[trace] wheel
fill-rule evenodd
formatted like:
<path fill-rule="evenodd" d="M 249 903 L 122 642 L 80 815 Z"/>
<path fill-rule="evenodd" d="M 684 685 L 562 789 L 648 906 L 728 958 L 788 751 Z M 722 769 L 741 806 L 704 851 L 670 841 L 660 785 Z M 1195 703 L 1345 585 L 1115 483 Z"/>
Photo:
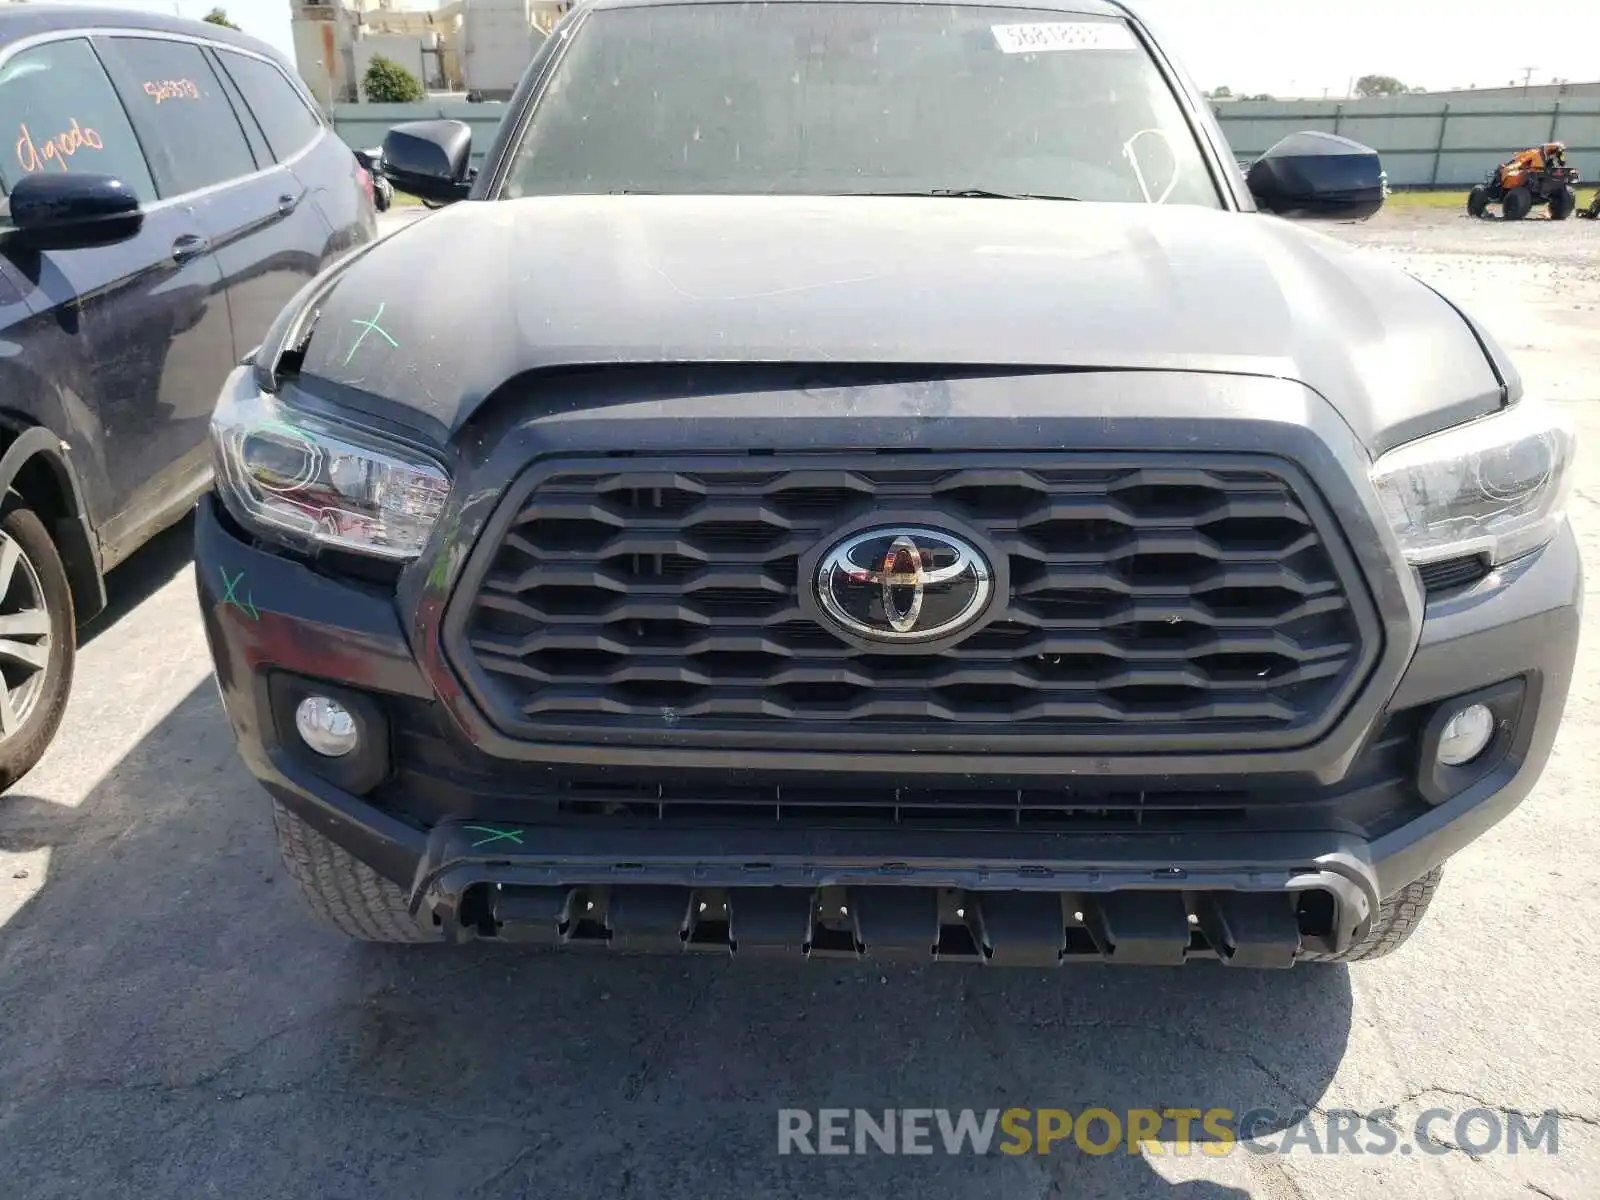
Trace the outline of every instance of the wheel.
<path fill-rule="evenodd" d="M 0 516 L 0 791 L 9 789 L 39 762 L 59 727 L 70 692 L 75 663 L 75 620 L 70 586 L 54 542 L 36 514 L 16 502 Z"/>
<path fill-rule="evenodd" d="M 1467 211 L 1472 218 L 1482 218 L 1485 214 L 1489 203 L 1487 186 L 1480 184 L 1474 186 L 1469 193 L 1467 200 Z"/>
<path fill-rule="evenodd" d="M 374 195 L 375 207 L 378 212 L 384 212 L 388 210 L 391 202 L 387 192 L 382 189 L 376 189 Z"/>
<path fill-rule="evenodd" d="M 442 934 L 424 929 L 411 917 L 404 891 L 318 832 L 274 800 L 274 822 L 284 865 L 316 918 L 354 939 L 386 943 L 422 943 L 442 940 Z"/>
<path fill-rule="evenodd" d="M 1530 191 L 1525 187 L 1520 186 L 1507 191 L 1502 202 L 1503 219 L 1511 221 L 1520 220 L 1527 216 L 1532 207 L 1533 199 Z"/>
<path fill-rule="evenodd" d="M 1331 956 L 1323 961 L 1350 962 L 1369 960 L 1386 956 L 1400 947 L 1411 935 L 1420 923 L 1430 904 L 1442 877 L 1442 867 L 1438 867 L 1383 901 L 1365 936 L 1340 955 Z"/>
<path fill-rule="evenodd" d="M 1576 209 L 1576 196 L 1569 187 L 1564 186 L 1551 195 L 1549 202 L 1549 219 L 1559 221 L 1566 220 Z"/>

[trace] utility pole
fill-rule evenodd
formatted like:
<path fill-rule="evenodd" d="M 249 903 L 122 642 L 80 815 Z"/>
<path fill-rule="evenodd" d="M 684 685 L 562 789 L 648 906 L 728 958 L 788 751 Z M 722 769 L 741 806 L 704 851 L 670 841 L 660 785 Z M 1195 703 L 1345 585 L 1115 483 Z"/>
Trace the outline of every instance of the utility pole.
<path fill-rule="evenodd" d="M 1523 89 L 1523 96 L 1527 95 L 1532 76 L 1537 67 L 1528 67 L 1524 69 L 1525 75 Z"/>

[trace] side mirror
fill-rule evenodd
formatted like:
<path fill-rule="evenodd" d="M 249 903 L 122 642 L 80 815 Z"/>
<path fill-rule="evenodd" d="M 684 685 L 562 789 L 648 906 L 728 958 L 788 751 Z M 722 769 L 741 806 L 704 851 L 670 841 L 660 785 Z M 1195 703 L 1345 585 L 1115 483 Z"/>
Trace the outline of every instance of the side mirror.
<path fill-rule="evenodd" d="M 108 175 L 54 173 L 26 175 L 15 184 L 8 199 L 12 238 L 28 248 L 39 251 L 76 249 L 107 245 L 131 238 L 141 230 L 143 218 L 136 195 L 119 179 Z"/>
<path fill-rule="evenodd" d="M 1287 136 L 1250 165 L 1245 179 L 1259 209 L 1282 216 L 1330 220 L 1354 220 L 1371 216 L 1382 207 L 1385 195 L 1385 175 L 1377 152 L 1361 144 L 1332 134 L 1310 131 Z"/>
<path fill-rule="evenodd" d="M 471 147 L 471 129 L 463 122 L 443 118 L 405 123 L 394 126 L 385 137 L 382 150 L 382 171 L 396 189 L 432 202 L 448 203 L 464 199 L 470 190 L 471 178 L 468 165 Z"/>

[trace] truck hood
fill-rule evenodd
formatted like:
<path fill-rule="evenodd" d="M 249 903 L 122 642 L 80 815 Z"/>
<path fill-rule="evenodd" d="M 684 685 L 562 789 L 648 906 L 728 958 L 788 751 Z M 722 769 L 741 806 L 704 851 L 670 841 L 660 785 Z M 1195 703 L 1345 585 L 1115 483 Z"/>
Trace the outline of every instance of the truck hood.
<path fill-rule="evenodd" d="M 1449 304 L 1423 284 L 1331 239 L 1268 216 L 1177 207 L 983 199 L 613 196 L 463 203 L 418 221 L 350 261 L 324 298 L 301 372 L 308 387 L 323 379 L 413 425 L 453 435 L 497 388 L 529 371 L 586 365 L 739 362 L 1210 372 L 1294 379 L 1328 399 L 1372 453 L 1500 406 L 1517 386 L 1499 352 Z"/>

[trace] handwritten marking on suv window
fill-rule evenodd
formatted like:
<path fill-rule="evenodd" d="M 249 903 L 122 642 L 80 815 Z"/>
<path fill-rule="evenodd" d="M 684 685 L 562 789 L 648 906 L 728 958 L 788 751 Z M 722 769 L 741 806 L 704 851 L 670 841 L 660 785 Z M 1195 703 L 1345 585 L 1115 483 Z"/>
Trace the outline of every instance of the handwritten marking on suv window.
<path fill-rule="evenodd" d="M 159 104 L 167 100 L 199 100 L 204 97 L 193 80 L 185 79 L 173 80 L 148 81 L 143 84 L 143 90 Z"/>
<path fill-rule="evenodd" d="M 20 135 L 15 148 L 18 163 L 25 172 L 34 173 L 44 170 L 53 162 L 63 171 L 68 171 L 67 159 L 82 149 L 100 150 L 104 148 L 103 141 L 94 129 L 82 127 L 76 118 L 66 130 L 46 138 L 42 144 L 35 141 L 26 124 L 19 124 Z"/>
<path fill-rule="evenodd" d="M 1136 47 L 1129 28 L 1119 22 L 1051 22 L 1046 23 L 1012 24 L 990 26 L 998 46 L 1003 53 L 1011 54 L 1101 50 L 1130 50 Z"/>

